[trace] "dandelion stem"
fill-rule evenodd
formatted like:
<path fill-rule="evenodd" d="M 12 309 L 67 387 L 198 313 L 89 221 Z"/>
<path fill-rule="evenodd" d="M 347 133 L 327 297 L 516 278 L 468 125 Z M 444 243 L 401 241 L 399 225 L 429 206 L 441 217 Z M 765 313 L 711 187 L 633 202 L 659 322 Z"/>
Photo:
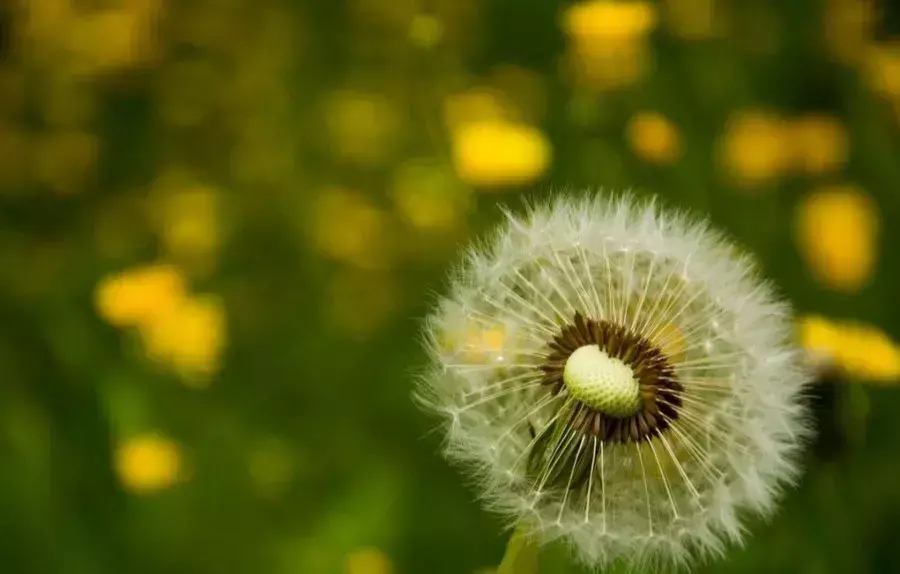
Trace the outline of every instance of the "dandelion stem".
<path fill-rule="evenodd" d="M 538 570 L 539 545 L 527 535 L 526 529 L 520 524 L 510 537 L 504 557 L 498 569 L 496 574 L 537 574 Z"/>

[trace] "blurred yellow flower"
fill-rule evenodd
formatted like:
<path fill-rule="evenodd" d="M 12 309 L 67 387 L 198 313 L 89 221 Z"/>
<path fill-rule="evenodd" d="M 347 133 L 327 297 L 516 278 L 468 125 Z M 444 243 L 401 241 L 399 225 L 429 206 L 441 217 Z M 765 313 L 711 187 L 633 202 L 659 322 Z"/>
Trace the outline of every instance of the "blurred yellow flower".
<path fill-rule="evenodd" d="M 572 76 L 572 80 L 576 85 L 601 90 L 613 90 L 626 88 L 635 85 L 649 74 L 652 62 L 652 49 L 646 41 L 611 42 L 599 53 L 569 52 L 564 63 L 566 72 Z"/>
<path fill-rule="evenodd" d="M 831 364 L 848 376 L 874 382 L 897 382 L 900 378 L 900 347 L 885 333 L 876 326 L 853 321 L 836 321 L 815 314 L 799 319 L 799 334 L 800 342 L 816 363 Z"/>
<path fill-rule="evenodd" d="M 363 166 L 376 166 L 385 164 L 393 155 L 397 143 L 405 128 L 394 103 L 381 94 L 342 91 L 331 94 L 324 102 L 324 114 L 326 133 L 331 150 L 338 159 Z"/>
<path fill-rule="evenodd" d="M 362 194 L 338 188 L 324 190 L 318 198 L 313 210 L 310 228 L 312 232 L 315 245 L 328 256 L 348 262 L 365 269 L 375 269 L 387 267 L 392 255 L 388 241 L 391 223 L 387 214 L 382 210 L 370 204 Z"/>
<path fill-rule="evenodd" d="M 123 488 L 133 493 L 142 494 L 163 490 L 173 485 L 181 478 L 182 464 L 182 456 L 180 447 L 170 439 L 154 432 L 133 437 L 117 447 L 114 459 L 116 473 Z"/>
<path fill-rule="evenodd" d="M 443 23 L 438 19 L 433 16 L 426 14 L 419 14 L 414 16 L 410 24 L 409 33 L 410 40 L 416 45 L 425 48 L 430 48 L 439 42 L 444 32 Z"/>
<path fill-rule="evenodd" d="M 562 14 L 562 30 L 577 42 L 584 45 L 593 44 L 598 46 L 604 42 L 617 39 L 632 39 L 648 33 L 655 28 L 657 21 L 656 11 L 652 3 L 639 1 L 629 2 L 622 2 L 610 0 L 591 0 L 569 5 Z"/>
<path fill-rule="evenodd" d="M 650 111 L 643 111 L 632 116 L 626 127 L 626 137 L 629 146 L 635 155 L 646 162 L 660 164 L 671 164 L 678 160 L 682 153 L 682 138 L 676 126 L 667 118 L 658 112 Z"/>
<path fill-rule="evenodd" d="M 869 83 L 876 92 L 888 98 L 900 99 L 900 41 L 872 46 L 866 53 L 865 68 Z"/>
<path fill-rule="evenodd" d="M 510 329 L 502 323 L 488 324 L 483 321 L 464 316 L 441 332 L 436 343 L 439 347 L 441 353 L 459 357 L 468 362 L 485 364 L 491 362 L 512 361 L 516 359 L 504 351 L 518 349 L 517 345 L 527 344 L 520 332 Z"/>
<path fill-rule="evenodd" d="M 140 325 L 140 332 L 145 351 L 150 358 L 169 366 L 182 377 L 185 383 L 194 386 L 204 386 L 209 383 L 209 377 L 217 372 L 226 342 L 226 330 L 227 326 L 225 309 L 220 299 L 209 295 L 186 297 L 167 314 L 156 317 L 154 321 Z"/>
<path fill-rule="evenodd" d="M 848 135 L 844 126 L 838 118 L 826 115 L 810 115 L 793 120 L 789 126 L 794 169 L 802 173 L 813 175 L 837 171 L 846 164 L 849 153 Z"/>
<path fill-rule="evenodd" d="M 65 36 L 66 31 L 72 20 L 74 11 L 71 0 L 44 0 L 27 3 L 29 8 L 26 12 L 24 31 L 26 37 L 35 45 L 47 44 L 54 46 L 58 44 L 60 38 Z"/>
<path fill-rule="evenodd" d="M 834 322 L 817 315 L 811 315 L 802 318 L 799 322 L 799 333 L 801 345 L 809 352 L 818 356 L 828 356 L 833 355 L 835 349 L 839 346 L 841 338 L 841 331 Z"/>
<path fill-rule="evenodd" d="M 381 551 L 375 548 L 361 548 L 354 551 L 347 556 L 346 563 L 346 574 L 390 574 L 393 570 L 390 559 Z"/>
<path fill-rule="evenodd" d="M 652 53 L 645 36 L 657 26 L 657 16 L 654 6 L 647 2 L 616 2 L 608 0 L 593 0 L 572 5 L 563 11 L 561 26 L 572 43 L 566 57 L 566 65 L 575 82 L 602 89 L 614 89 L 634 84 L 644 77 L 648 71 Z"/>
<path fill-rule="evenodd" d="M 461 347 L 455 350 L 461 351 L 468 361 L 486 363 L 495 358 L 504 348 L 507 343 L 507 333 L 505 328 L 501 325 L 489 327 L 473 322 L 469 327 Z M 459 344 L 451 341 L 447 341 L 455 346 Z"/>
<path fill-rule="evenodd" d="M 878 206 L 863 190 L 851 185 L 825 187 L 815 191 L 802 200 L 797 208 L 795 225 L 796 239 L 800 253 L 816 279 L 834 289 L 849 292 L 858 291 L 869 281 L 875 269 L 877 257 L 877 240 L 880 226 Z"/>
<path fill-rule="evenodd" d="M 198 186 L 163 197 L 159 206 L 158 221 L 162 243 L 169 258 L 191 266 L 206 268 L 210 266 L 217 256 L 220 243 L 220 235 L 218 213 L 218 195 L 214 189 Z"/>
<path fill-rule="evenodd" d="M 118 327 L 145 325 L 169 313 L 180 304 L 186 293 L 185 278 L 176 267 L 166 264 L 159 264 L 130 269 L 105 277 L 95 288 L 95 305 L 100 316 L 109 323 Z"/>
<path fill-rule="evenodd" d="M 874 326 L 857 323 L 844 324 L 846 332 L 841 345 L 835 350 L 836 362 L 849 373 L 873 382 L 896 381 L 900 376 L 900 348 L 881 330 Z"/>
<path fill-rule="evenodd" d="M 725 130 L 719 142 L 720 159 L 724 168 L 741 186 L 752 187 L 767 183 L 783 174 L 790 163 L 791 157 L 785 122 L 777 116 L 760 110 L 745 110 L 735 113 L 727 122 Z"/>
<path fill-rule="evenodd" d="M 877 8 L 875 0 L 828 0 L 823 19 L 824 33 L 828 48 L 834 58 L 838 61 L 845 64 L 856 64 L 864 53 L 871 40 L 879 20 Z"/>
<path fill-rule="evenodd" d="M 552 154 L 550 143 L 541 131 L 529 125 L 503 121 L 486 121 L 463 124 L 452 131 L 453 162 L 458 175 L 465 182 L 473 186 L 492 187 L 529 183 L 541 177 L 549 166 Z"/>
<path fill-rule="evenodd" d="M 155 29 L 156 10 L 139 10 L 136 2 L 133 7 L 89 12 L 74 18 L 68 26 L 68 44 L 74 67 L 82 73 L 94 74 L 133 66 L 147 62 L 155 53 L 158 33 Z"/>

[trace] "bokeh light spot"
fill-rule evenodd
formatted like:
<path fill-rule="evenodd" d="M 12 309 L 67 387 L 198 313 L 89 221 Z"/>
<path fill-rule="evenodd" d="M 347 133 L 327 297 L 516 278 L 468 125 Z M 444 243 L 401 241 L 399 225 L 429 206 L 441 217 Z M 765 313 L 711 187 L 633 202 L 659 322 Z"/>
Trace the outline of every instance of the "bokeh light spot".
<path fill-rule="evenodd" d="M 179 480 L 182 467 L 182 455 L 180 446 L 162 434 L 150 433 L 133 437 L 118 446 L 115 453 L 115 471 L 124 489 L 136 494 L 146 494 L 162 490 L 172 486 Z"/>
<path fill-rule="evenodd" d="M 149 323 L 161 316 L 168 314 L 181 302 L 186 292 L 185 280 L 182 273 L 174 266 L 167 264 L 158 264 L 130 269 L 104 278 L 95 288 L 95 305 L 100 316 L 109 323 L 118 327 L 135 326 Z"/>
<path fill-rule="evenodd" d="M 663 164 L 670 164 L 681 158 L 683 142 L 677 127 L 661 113 L 650 111 L 636 113 L 630 120 L 626 128 L 626 138 L 630 147 L 635 155 L 648 163 Z"/>
<path fill-rule="evenodd" d="M 818 189 L 806 196 L 797 207 L 795 229 L 797 245 L 801 255 L 815 278 L 823 284 L 839 291 L 856 292 L 869 282 L 875 270 L 877 259 L 877 242 L 880 226 L 880 217 L 877 205 L 862 189 L 851 185 L 843 185 Z"/>
<path fill-rule="evenodd" d="M 354 551 L 347 556 L 346 565 L 346 570 L 347 574 L 390 574 L 393 570 L 390 559 L 381 551 L 375 548 L 361 548 Z"/>
<path fill-rule="evenodd" d="M 464 124 L 454 130 L 452 140 L 454 166 L 460 178 L 468 184 L 489 188 L 528 183 L 540 178 L 548 168 L 552 157 L 551 144 L 541 131 L 528 125 L 502 121 L 486 121 Z"/>

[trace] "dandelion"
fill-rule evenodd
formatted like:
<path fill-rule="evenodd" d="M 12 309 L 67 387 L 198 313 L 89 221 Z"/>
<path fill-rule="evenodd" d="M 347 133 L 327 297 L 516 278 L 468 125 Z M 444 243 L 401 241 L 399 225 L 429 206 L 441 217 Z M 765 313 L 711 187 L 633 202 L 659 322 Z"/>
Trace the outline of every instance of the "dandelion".
<path fill-rule="evenodd" d="M 427 323 L 426 336 L 433 366 L 421 382 L 418 397 L 427 408 L 443 416 L 448 457 L 471 468 L 489 508 L 502 512 L 534 541 L 566 540 L 582 563 L 597 567 L 621 560 L 636 565 L 677 564 L 722 554 L 727 542 L 739 543 L 744 536 L 743 513 L 770 514 L 782 489 L 798 477 L 797 454 L 810 432 L 802 397 L 808 376 L 799 351 L 793 344 L 789 309 L 757 275 L 752 262 L 718 234 L 681 213 L 665 213 L 653 203 L 599 196 L 582 200 L 562 199 L 531 209 L 526 218 L 507 214 L 507 222 L 486 246 L 472 250 Z M 475 324 L 486 333 L 503 333 L 503 338 L 464 336 Z"/>

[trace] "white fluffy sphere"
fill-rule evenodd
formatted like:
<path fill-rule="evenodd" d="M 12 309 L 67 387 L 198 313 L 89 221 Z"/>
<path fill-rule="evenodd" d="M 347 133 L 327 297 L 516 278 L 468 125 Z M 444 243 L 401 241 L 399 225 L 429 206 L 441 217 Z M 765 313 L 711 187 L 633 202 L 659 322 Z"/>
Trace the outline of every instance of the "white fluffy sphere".
<path fill-rule="evenodd" d="M 808 377 L 792 339 L 789 309 L 757 275 L 751 261 L 718 234 L 681 213 L 666 213 L 653 204 L 596 195 L 587 199 L 562 198 L 530 210 L 524 217 L 508 215 L 506 224 L 485 245 L 471 251 L 427 323 L 426 334 L 434 368 L 422 380 L 418 394 L 428 408 L 442 415 L 446 428 L 448 457 L 463 463 L 476 475 L 486 502 L 543 541 L 565 538 L 583 563 L 598 566 L 620 559 L 637 564 L 652 562 L 683 563 L 694 557 L 722 554 L 725 542 L 742 540 L 741 512 L 771 513 L 779 491 L 798 476 L 797 453 L 810 431 L 802 396 Z M 595 377 L 585 370 L 588 358 L 600 366 Z M 603 353 L 574 353 L 585 346 L 595 346 Z M 639 406 L 634 404 L 633 385 L 639 385 Z"/>

